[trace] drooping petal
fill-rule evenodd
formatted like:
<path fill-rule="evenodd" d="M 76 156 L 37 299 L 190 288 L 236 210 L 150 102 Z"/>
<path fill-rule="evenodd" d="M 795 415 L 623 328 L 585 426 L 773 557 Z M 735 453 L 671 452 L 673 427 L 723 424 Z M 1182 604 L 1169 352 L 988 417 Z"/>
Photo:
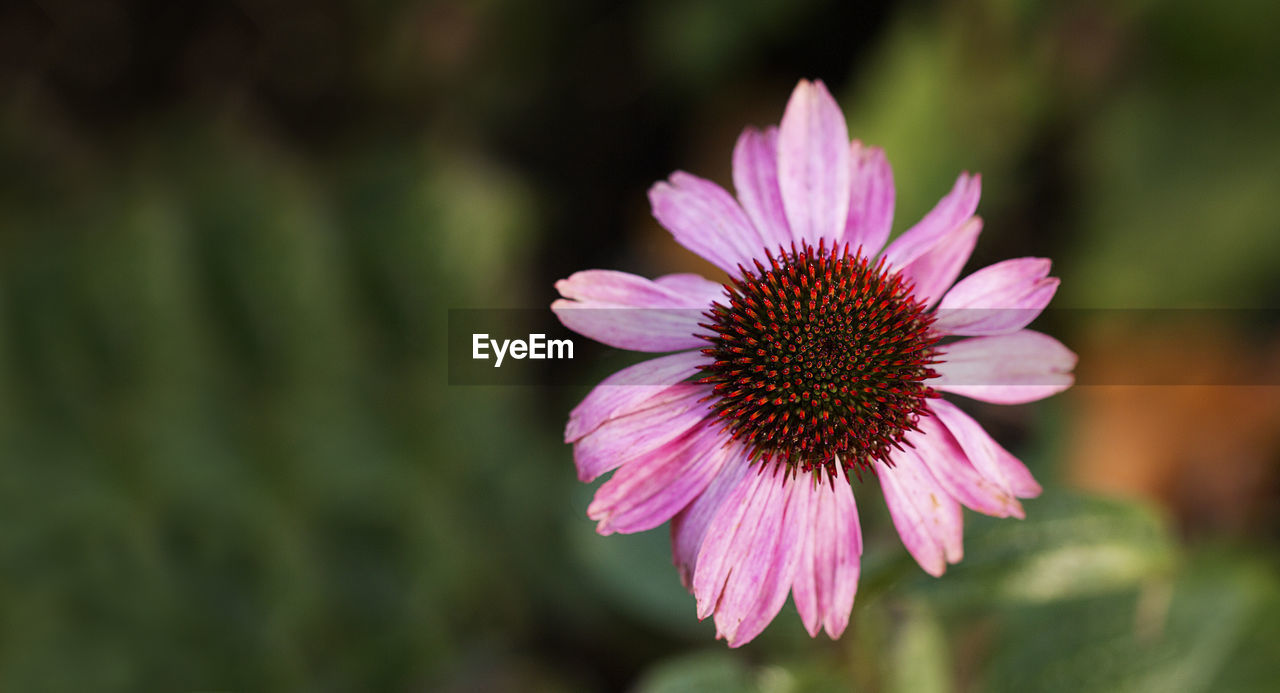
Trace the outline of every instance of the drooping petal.
<path fill-rule="evenodd" d="M 925 464 L 934 478 L 945 491 L 963 505 L 978 512 L 997 517 L 1016 517 L 1020 519 L 1025 516 L 1023 509 L 1010 490 L 980 473 L 971 462 L 963 448 L 947 428 L 936 417 L 924 416 L 918 420 L 919 430 L 908 434 L 905 441 L 914 447 L 914 452 Z"/>
<path fill-rule="evenodd" d="M 677 439 L 650 454 L 623 465 L 597 491 L 587 511 L 589 518 L 598 521 L 597 533 L 607 535 L 615 532 L 631 533 L 649 530 L 669 520 L 704 490 L 730 456 L 738 451 L 725 445 L 725 438 L 712 422 L 704 422 Z"/>
<path fill-rule="evenodd" d="M 808 490 L 809 478 L 788 478 L 784 483 L 785 501 L 780 508 L 775 506 L 774 511 L 782 510 L 782 532 L 776 539 L 773 558 L 765 572 L 757 577 L 748 572 L 729 575 L 721 602 L 715 616 L 718 636 L 725 638 L 729 647 L 736 648 L 751 641 L 760 634 L 777 615 L 785 603 L 792 586 L 802 558 L 806 535 L 813 531 L 807 523 L 811 514 L 809 507 L 812 498 Z"/>
<path fill-rule="evenodd" d="M 739 275 L 738 264 L 750 267 L 752 258 L 762 255 L 762 244 L 754 226 L 736 200 L 718 184 L 678 170 L 670 177 L 669 182 L 658 182 L 648 191 L 653 215 L 682 245 L 734 276 Z"/>
<path fill-rule="evenodd" d="M 793 92 L 781 122 L 778 141 L 778 176 L 783 204 L 793 237 L 816 246 L 820 239 L 827 239 L 829 245 L 842 236 L 848 214 L 852 169 L 847 124 L 839 107 L 822 82 L 801 81 Z"/>
<path fill-rule="evenodd" d="M 786 465 L 776 464 L 743 478 L 712 521 L 699 553 L 693 584 L 700 619 L 713 614 L 719 637 L 726 638 L 730 647 L 737 647 L 757 636 L 785 604 L 801 555 L 801 535 L 808 512 L 809 495 L 803 487 L 809 478 L 791 479 Z"/>
<path fill-rule="evenodd" d="M 725 289 L 723 285 L 694 273 L 677 273 L 659 276 L 653 281 L 661 287 L 675 291 L 684 295 L 691 305 L 709 306 L 713 302 L 724 298 Z"/>
<path fill-rule="evenodd" d="M 1077 361 L 1076 355 L 1057 340 L 1041 333 L 1025 329 L 1011 334 L 969 338 L 945 345 L 940 350 L 942 361 L 934 367 L 941 377 L 930 382 L 937 389 L 996 404 L 1019 404 L 1039 400 L 1067 389 L 1074 381 L 1072 371 Z"/>
<path fill-rule="evenodd" d="M 1051 265 L 1050 260 L 1042 258 L 1016 258 L 993 264 L 977 271 L 955 284 L 943 297 L 938 306 L 934 328 L 945 334 L 973 336 L 1007 334 L 1024 328 L 1039 315 L 1051 300 L 1059 284 L 1057 277 L 1047 277 Z"/>
<path fill-rule="evenodd" d="M 572 443 L 595 430 L 606 421 L 665 403 L 681 393 L 672 387 L 699 373 L 698 365 L 708 362 L 708 357 L 698 351 L 687 351 L 648 360 L 618 371 L 599 383 L 570 414 L 565 431 L 565 442 Z"/>
<path fill-rule="evenodd" d="M 683 586 L 692 591 L 692 580 L 700 549 L 708 527 L 729 495 L 736 489 L 740 481 L 753 467 L 748 459 L 746 450 L 738 443 L 727 444 L 731 452 L 718 473 L 701 495 L 673 517 L 671 527 L 673 562 L 679 570 Z"/>
<path fill-rule="evenodd" d="M 694 572 L 693 591 L 696 599 L 698 619 L 703 619 L 712 614 L 720 602 L 728 576 L 746 557 L 741 549 L 731 550 L 749 544 L 759 532 L 761 523 L 773 518 L 774 526 L 765 530 L 775 532 L 780 524 L 780 515 L 756 512 L 750 517 L 755 522 L 748 522 L 745 518 L 749 503 L 769 508 L 782 497 L 781 484 L 773 483 L 777 470 L 767 474 L 754 465 L 750 473 L 744 474 L 731 491 L 709 524 L 699 549 Z M 743 539 L 736 538 L 740 532 L 744 535 Z"/>
<path fill-rule="evenodd" d="M 697 325 L 708 304 L 675 289 L 629 273 L 606 270 L 589 270 L 576 273 L 567 279 L 557 281 L 556 286 L 563 298 L 552 303 L 552 310 L 566 327 L 592 339 L 622 349 L 657 352 L 686 350 L 704 346 L 705 342 L 693 334 L 704 330 Z"/>
<path fill-rule="evenodd" d="M 580 480 L 589 482 L 629 461 L 650 453 L 683 434 L 709 415 L 707 402 L 700 402 L 711 390 L 710 386 L 694 385 L 676 385 L 667 392 L 672 398 L 662 404 L 609 420 L 575 443 L 574 456 Z"/>
<path fill-rule="evenodd" d="M 868 147 L 856 140 L 851 143 L 851 158 L 853 165 L 849 209 L 842 242 L 847 242 L 852 249 L 861 248 L 861 254 L 869 258 L 877 256 L 887 240 L 891 229 L 894 211 L 895 189 L 892 171 L 883 150 L 878 147 Z"/>
<path fill-rule="evenodd" d="M 839 638 L 848 624 L 860 573 L 860 558 L 862 551 L 861 530 L 852 489 L 841 467 L 837 464 L 837 475 L 831 483 L 820 482 L 810 486 L 808 533 L 803 541 L 801 561 L 793 585 L 793 599 L 806 629 L 813 638 L 823 626 L 832 639 Z"/>
<path fill-rule="evenodd" d="M 924 570 L 935 577 L 942 575 L 948 563 L 956 563 L 963 558 L 961 506 L 938 483 L 918 456 L 908 448 L 893 454 L 894 467 L 881 466 L 876 469 L 893 522 L 906 548 Z"/>
<path fill-rule="evenodd" d="M 974 420 L 953 404 L 937 398 L 930 403 L 931 410 L 953 435 L 975 468 L 984 476 L 1020 498 L 1031 498 L 1039 496 L 1042 489 L 1025 465 L 1001 446 Z"/>
<path fill-rule="evenodd" d="M 778 179 L 777 142 L 778 131 L 776 127 L 771 127 L 762 132 L 753 128 L 744 129 L 737 142 L 733 154 L 733 180 L 738 199 L 746 213 L 753 223 L 762 242 L 771 252 L 782 246 L 790 246 L 792 237 L 782 200 Z"/>

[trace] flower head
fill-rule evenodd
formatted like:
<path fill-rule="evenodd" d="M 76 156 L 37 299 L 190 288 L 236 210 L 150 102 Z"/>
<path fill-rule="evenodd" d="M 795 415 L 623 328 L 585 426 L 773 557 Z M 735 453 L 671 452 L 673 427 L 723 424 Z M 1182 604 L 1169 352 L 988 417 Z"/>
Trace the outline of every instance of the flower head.
<path fill-rule="evenodd" d="M 698 618 L 714 617 L 718 635 L 737 647 L 761 633 L 791 595 L 808 633 L 839 637 L 848 623 L 858 581 L 862 543 L 851 475 L 876 474 L 902 542 L 925 571 L 937 576 L 962 557 L 962 506 L 998 517 L 1024 516 L 1018 499 L 1037 496 L 1041 489 L 1024 466 L 940 392 L 1007 405 L 1035 401 L 1070 387 L 1076 356 L 1051 337 L 1025 329 L 1049 302 L 1058 287 L 1044 258 L 1019 258 L 994 264 L 956 281 L 981 232 L 979 177 L 964 174 L 930 213 L 886 246 L 892 221 L 895 185 L 883 151 L 849 140 L 844 116 L 822 82 L 800 81 L 777 128 L 744 130 L 733 153 L 734 197 L 712 182 L 679 171 L 649 191 L 654 215 L 681 244 L 725 270 L 731 279 L 724 285 L 688 273 L 650 279 L 607 270 L 585 270 L 557 283 L 562 298 L 551 307 L 567 327 L 611 346 L 647 352 L 674 352 L 619 371 L 596 387 L 571 414 L 566 431 L 582 481 L 613 471 L 587 510 L 601 534 L 646 531 L 670 520 L 674 562 L 696 599 Z"/>

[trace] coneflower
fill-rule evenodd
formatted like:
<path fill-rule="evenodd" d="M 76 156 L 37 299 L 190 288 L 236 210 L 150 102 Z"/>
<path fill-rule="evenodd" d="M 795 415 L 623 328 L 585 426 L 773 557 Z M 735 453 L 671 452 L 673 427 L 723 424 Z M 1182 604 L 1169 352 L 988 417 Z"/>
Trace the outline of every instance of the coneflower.
<path fill-rule="evenodd" d="M 681 243 L 729 273 L 725 286 L 689 273 L 651 279 L 607 270 L 584 270 L 556 284 L 562 296 L 551 306 L 567 328 L 620 349 L 673 353 L 629 367 L 605 380 L 571 413 L 566 432 L 582 481 L 613 471 L 587 510 L 601 534 L 645 531 L 671 520 L 674 563 L 696 599 L 698 618 L 713 616 L 719 636 L 736 648 L 762 632 L 791 594 L 808 633 L 839 637 L 848 624 L 859 576 L 861 533 L 850 476 L 877 475 L 895 526 L 909 553 L 935 577 L 962 557 L 962 505 L 991 516 L 1024 516 L 1018 498 L 1035 497 L 1041 489 L 1026 468 L 940 392 L 1002 404 L 1036 401 L 1070 387 L 1076 356 L 1053 338 L 1025 329 L 1049 302 L 1058 287 L 1044 258 L 1019 258 L 986 267 L 956 283 L 981 231 L 979 177 L 963 175 L 931 212 L 887 246 L 895 191 L 884 152 L 849 140 L 844 115 L 821 82 L 799 82 L 778 128 L 744 131 L 735 148 L 732 168 L 737 199 L 712 182 L 679 171 L 649 191 L 654 215 Z"/>

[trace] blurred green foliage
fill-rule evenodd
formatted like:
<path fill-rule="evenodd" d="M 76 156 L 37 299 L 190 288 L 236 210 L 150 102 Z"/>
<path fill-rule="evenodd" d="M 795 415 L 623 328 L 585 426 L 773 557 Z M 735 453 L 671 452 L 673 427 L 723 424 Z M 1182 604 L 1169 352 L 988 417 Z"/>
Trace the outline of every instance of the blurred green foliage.
<path fill-rule="evenodd" d="M 559 426 L 582 389 L 447 387 L 442 348 L 447 308 L 545 305 L 553 278 L 595 262 L 661 274 L 636 238 L 653 224 L 632 220 L 650 180 L 691 165 L 703 139 L 728 142 L 749 116 L 724 112 L 722 95 L 775 119 L 798 76 L 826 77 L 841 94 L 855 135 L 885 147 L 896 168 L 900 230 L 926 210 L 962 168 L 985 173 L 988 229 L 972 265 L 1023 253 L 1054 256 L 1069 306 L 1270 305 L 1279 295 L 1277 254 L 1280 94 L 1274 75 L 1273 4 L 980 2 L 851 8 L 820 2 L 627 3 L 608 13 L 577 2 L 543 13 L 503 0 L 483 3 L 394 3 L 374 11 L 339 5 L 309 14 L 244 5 L 267 47 L 244 78 L 248 93 L 175 97 L 169 108 L 85 111 L 57 97 L 91 72 L 17 81 L 0 117 L 0 635 L 0 691 L 143 690 L 895 691 L 1260 691 L 1273 689 L 1280 607 L 1274 531 L 1183 541 L 1162 509 L 1062 491 L 1058 452 L 1072 428 L 1061 405 L 1035 405 L 1038 421 L 1015 420 L 1023 455 L 1049 489 L 1021 522 L 967 516 L 966 559 L 940 581 L 923 576 L 897 542 L 873 481 L 857 488 L 868 546 L 852 627 L 841 641 L 809 640 L 790 604 L 758 642 L 727 652 L 677 581 L 664 531 L 599 538 L 583 514 L 592 489 L 578 483 Z M 272 22 L 302 16 L 298 35 Z"/>

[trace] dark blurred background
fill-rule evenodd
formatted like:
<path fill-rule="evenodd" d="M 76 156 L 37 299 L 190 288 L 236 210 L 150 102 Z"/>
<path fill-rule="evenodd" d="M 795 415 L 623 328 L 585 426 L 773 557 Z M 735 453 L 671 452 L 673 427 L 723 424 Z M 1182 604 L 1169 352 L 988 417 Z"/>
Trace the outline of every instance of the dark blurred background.
<path fill-rule="evenodd" d="M 1243 363 L 1273 386 L 1108 387 L 1106 375 L 1045 403 L 1011 408 L 966 406 L 1034 470 L 1047 489 L 1022 522 L 966 516 L 966 560 L 937 581 L 922 574 L 899 544 L 873 482 L 857 490 L 868 547 L 852 626 L 841 641 L 808 640 L 790 604 L 758 641 L 729 652 L 677 582 L 663 529 L 632 537 L 596 537 L 561 429 L 585 386 L 447 387 L 443 346 L 449 308 L 544 308 L 554 297 L 553 280 L 592 266 L 655 274 L 714 270 L 675 244 L 648 216 L 646 188 L 679 167 L 728 184 L 731 147 L 743 125 L 776 123 L 798 78 L 824 78 L 846 110 L 854 136 L 884 147 L 896 171 L 899 231 L 926 211 L 962 169 L 983 172 L 985 233 L 969 269 L 1015 255 L 1051 256 L 1063 284 L 1055 306 L 1073 308 L 1273 308 L 1280 302 L 1280 41 L 1280 5 L 1270 2 L 912 2 L 900 4 L 765 0 L 380 2 L 39 0 L 0 8 L 0 691 L 494 691 L 1273 691 L 1280 652 L 1280 334 L 1241 311 L 1188 325 L 1085 319 L 1040 324 L 1079 352 L 1085 367 L 1117 379 L 1156 361 L 1209 385 Z M 602 377 L 611 365 L 586 361 L 579 368 Z"/>

